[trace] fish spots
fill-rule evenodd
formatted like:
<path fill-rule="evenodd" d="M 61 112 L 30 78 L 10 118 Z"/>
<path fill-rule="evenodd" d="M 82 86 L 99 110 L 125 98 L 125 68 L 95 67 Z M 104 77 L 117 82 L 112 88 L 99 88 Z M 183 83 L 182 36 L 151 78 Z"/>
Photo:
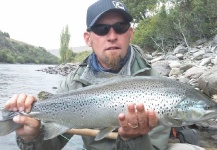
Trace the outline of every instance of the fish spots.
<path fill-rule="evenodd" d="M 164 117 L 168 117 L 172 119 L 176 117 L 182 117 L 183 120 L 189 116 L 189 110 L 193 112 L 195 115 L 199 116 L 199 112 L 194 108 L 205 109 L 212 109 L 202 103 L 198 101 L 204 98 L 199 95 L 195 95 L 195 91 L 191 89 L 184 85 L 181 85 L 173 81 L 165 79 L 160 78 L 132 77 L 131 78 L 125 77 L 125 78 L 82 88 L 71 92 L 67 94 L 60 95 L 56 97 L 54 95 L 51 100 L 49 98 L 45 101 L 37 104 L 37 106 L 34 106 L 35 112 L 43 112 L 43 114 L 38 117 L 43 119 L 46 118 L 49 122 L 50 118 L 51 118 L 57 122 L 66 125 L 70 127 L 77 127 L 85 125 L 85 127 L 105 127 L 105 123 L 118 125 L 117 117 L 119 113 L 127 111 L 127 103 L 144 103 L 145 109 L 148 110 L 152 109 L 155 110 L 160 119 Z"/>

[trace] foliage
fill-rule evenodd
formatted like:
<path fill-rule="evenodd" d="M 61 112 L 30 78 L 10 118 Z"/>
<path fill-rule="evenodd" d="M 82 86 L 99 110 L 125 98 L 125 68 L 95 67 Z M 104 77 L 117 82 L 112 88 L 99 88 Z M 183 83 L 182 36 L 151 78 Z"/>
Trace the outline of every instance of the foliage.
<path fill-rule="evenodd" d="M 153 10 L 153 7 L 154 9 L 156 5 L 158 1 L 159 0 L 121 0 L 123 3 L 127 5 L 130 12 L 134 19 L 135 19 L 134 22 L 139 22 L 139 21 L 144 19 L 145 17 L 146 19 L 146 14 L 149 10 Z"/>
<path fill-rule="evenodd" d="M 46 51 L 43 47 L 36 47 L 26 44 L 25 43 L 16 41 L 12 39 L 8 38 L 9 34 L 4 34 L 4 33 L 0 31 L 0 62 L 9 63 L 20 63 L 22 64 L 27 63 L 46 64 L 57 64 L 58 62 L 58 58 L 55 56 Z"/>
<path fill-rule="evenodd" d="M 68 30 L 68 25 L 64 28 L 66 29 L 63 29 L 60 38 L 61 36 L 60 53 L 60 63 L 64 63 L 71 62 L 73 57 L 74 57 L 75 54 L 73 52 L 69 47 L 70 37 L 69 28 Z"/>
<path fill-rule="evenodd" d="M 187 42 L 192 43 L 196 40 L 203 38 L 212 38 L 217 32 L 217 10 L 215 6 L 217 6 L 217 0 L 194 0 L 176 2 L 173 9 L 167 10 L 165 6 L 161 7 L 160 11 L 156 14 L 151 17 L 145 18 L 139 21 L 138 25 L 135 30 L 134 37 L 132 43 L 138 45 L 143 48 L 150 50 L 155 50 L 157 49 L 163 51 L 169 51 L 179 44 L 185 42 L 183 43 L 187 44 Z"/>
<path fill-rule="evenodd" d="M 83 51 L 85 52 L 75 53 L 75 55 L 72 60 L 73 63 L 80 63 L 86 58 L 88 58 L 86 57 L 90 55 L 92 51 Z"/>

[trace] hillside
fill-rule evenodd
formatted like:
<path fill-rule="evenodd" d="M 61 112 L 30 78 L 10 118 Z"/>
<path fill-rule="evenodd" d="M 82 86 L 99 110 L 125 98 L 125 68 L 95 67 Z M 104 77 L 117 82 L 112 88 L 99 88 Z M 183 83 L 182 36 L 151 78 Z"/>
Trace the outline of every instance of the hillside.
<path fill-rule="evenodd" d="M 1 31 L 0 29 L 0 63 L 19 63 L 24 64 L 28 63 L 41 64 L 57 64 L 58 62 L 58 57 L 55 56 L 42 47 L 36 47 L 20 41 L 14 40 L 16 39 L 11 39 L 9 34 Z"/>
<path fill-rule="evenodd" d="M 81 46 L 77 47 L 71 47 L 70 49 L 75 53 L 80 53 L 86 51 L 90 51 L 93 49 L 91 47 L 85 46 Z M 54 55 L 58 57 L 60 57 L 59 50 L 60 49 L 51 49 L 47 51 Z"/>

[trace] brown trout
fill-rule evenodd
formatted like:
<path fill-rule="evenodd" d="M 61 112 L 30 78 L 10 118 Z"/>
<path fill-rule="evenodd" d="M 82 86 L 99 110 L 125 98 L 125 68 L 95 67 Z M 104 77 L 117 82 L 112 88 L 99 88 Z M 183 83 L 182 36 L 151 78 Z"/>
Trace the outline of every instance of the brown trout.
<path fill-rule="evenodd" d="M 16 115 L 25 115 L 33 117 L 42 121 L 45 131 L 44 139 L 50 139 L 59 135 L 73 128 L 98 128 L 100 131 L 95 139 L 99 140 L 105 137 L 110 132 L 119 127 L 118 116 L 121 113 L 127 113 L 127 103 L 144 103 L 145 110 L 154 109 L 159 119 L 159 123 L 166 126 L 175 127 L 194 124 L 195 123 L 217 117 L 217 104 L 212 100 L 192 87 L 174 80 L 161 77 L 127 76 L 119 77 L 108 79 L 108 82 L 92 85 L 69 92 L 60 94 L 55 94 L 50 96 L 45 100 L 38 101 L 34 103 L 31 112 L 27 114 L 23 112 L 11 112 L 4 109 L 1 110 L 0 119 L 0 135 L 2 136 L 10 133 L 20 126 L 12 121 L 12 118 Z"/>

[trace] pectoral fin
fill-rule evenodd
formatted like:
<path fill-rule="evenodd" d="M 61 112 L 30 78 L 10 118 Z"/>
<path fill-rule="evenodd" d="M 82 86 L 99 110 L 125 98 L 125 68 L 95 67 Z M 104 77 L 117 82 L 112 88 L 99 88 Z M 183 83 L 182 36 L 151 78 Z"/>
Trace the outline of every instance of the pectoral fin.
<path fill-rule="evenodd" d="M 71 129 L 69 128 L 64 126 L 51 122 L 46 122 L 44 123 L 44 122 L 42 123 L 44 127 L 44 140 L 52 139 L 53 138 L 64 133 L 69 130 Z"/>
<path fill-rule="evenodd" d="M 108 134 L 116 129 L 116 127 L 106 127 L 108 128 L 101 129 L 97 135 L 96 134 L 95 140 L 97 141 L 102 139 L 108 135 Z"/>
<path fill-rule="evenodd" d="M 159 121 L 159 123 L 165 126 L 174 127 L 179 127 L 183 125 L 183 121 L 181 119 L 177 119 L 165 116 L 166 117 L 161 118 Z"/>

